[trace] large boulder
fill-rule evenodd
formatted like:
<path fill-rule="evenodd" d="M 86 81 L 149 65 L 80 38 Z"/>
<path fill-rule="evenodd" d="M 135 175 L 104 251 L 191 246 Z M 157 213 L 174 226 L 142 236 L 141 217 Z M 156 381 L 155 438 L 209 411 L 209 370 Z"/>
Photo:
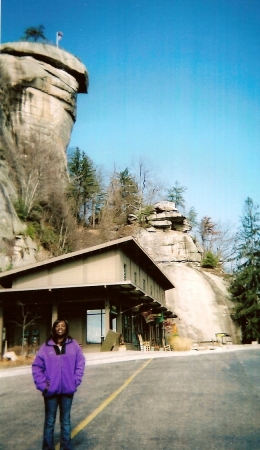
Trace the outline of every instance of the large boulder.
<path fill-rule="evenodd" d="M 193 262 L 200 263 L 202 257 L 203 251 L 199 245 L 195 243 L 191 236 L 183 232 L 166 229 L 164 232 L 161 228 L 157 229 L 153 229 L 149 228 L 147 229 L 137 229 L 135 233 L 136 238 L 142 247 L 144 247 L 151 257 L 157 262 Z"/>
<path fill-rule="evenodd" d="M 178 211 L 176 207 L 174 202 L 166 201 L 162 201 L 156 203 L 153 208 L 153 210 L 146 220 L 151 227 L 159 228 L 164 229 L 169 229 L 184 232 L 190 231 L 192 227 L 191 226 L 186 219 L 186 217 Z"/>

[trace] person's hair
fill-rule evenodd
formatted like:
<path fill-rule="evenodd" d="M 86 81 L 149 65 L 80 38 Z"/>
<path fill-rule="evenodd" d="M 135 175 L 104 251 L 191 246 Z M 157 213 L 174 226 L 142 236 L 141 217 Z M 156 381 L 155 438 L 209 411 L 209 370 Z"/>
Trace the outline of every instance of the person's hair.
<path fill-rule="evenodd" d="M 69 334 L 69 325 L 67 320 L 63 319 L 56 319 L 52 326 L 51 336 L 52 338 L 56 343 L 57 337 L 58 337 L 55 329 L 57 325 L 61 322 L 64 322 L 66 327 L 65 334 L 63 339 L 63 343 L 65 341 Z"/>

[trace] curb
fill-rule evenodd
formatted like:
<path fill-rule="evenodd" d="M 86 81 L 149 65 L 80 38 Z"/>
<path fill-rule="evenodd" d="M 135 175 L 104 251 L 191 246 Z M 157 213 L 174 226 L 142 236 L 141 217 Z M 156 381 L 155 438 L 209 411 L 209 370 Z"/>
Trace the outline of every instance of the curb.
<path fill-rule="evenodd" d="M 145 352 L 135 351 L 118 352 L 96 353 L 84 353 L 86 360 L 86 366 L 91 366 L 112 363 L 129 361 L 143 359 L 176 357 L 201 356 L 207 354 L 215 354 L 245 350 L 260 350 L 260 345 L 230 345 L 232 346 L 204 348 L 206 347 L 198 347 L 189 351 L 177 352 L 169 351 L 161 352 L 143 351 Z M 31 365 L 25 366 L 2 369 L 0 371 L 0 378 L 3 378 L 21 375 L 26 375 L 31 374 Z"/>

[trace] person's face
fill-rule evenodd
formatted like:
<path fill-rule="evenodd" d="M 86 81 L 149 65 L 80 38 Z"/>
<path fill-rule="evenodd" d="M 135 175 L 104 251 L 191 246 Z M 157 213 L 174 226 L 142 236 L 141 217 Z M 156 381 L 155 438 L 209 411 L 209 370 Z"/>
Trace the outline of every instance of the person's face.
<path fill-rule="evenodd" d="M 62 321 L 58 323 L 55 328 L 55 333 L 56 331 L 57 336 L 62 337 L 64 337 L 66 330 L 66 325 L 64 321 Z"/>

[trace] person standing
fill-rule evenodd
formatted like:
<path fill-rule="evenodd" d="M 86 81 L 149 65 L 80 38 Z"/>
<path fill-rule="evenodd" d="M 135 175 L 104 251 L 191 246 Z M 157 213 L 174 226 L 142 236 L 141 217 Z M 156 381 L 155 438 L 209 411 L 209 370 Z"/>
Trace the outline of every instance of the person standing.
<path fill-rule="evenodd" d="M 51 336 L 47 340 L 40 348 L 32 364 L 32 375 L 37 389 L 41 391 L 44 398 L 45 410 L 45 415 L 42 450 L 54 450 L 54 429 L 58 406 L 60 411 L 60 425 L 61 429 L 60 446 L 61 450 L 72 450 L 70 413 L 74 394 L 81 382 L 84 373 L 85 365 L 85 358 L 79 345 L 69 334 L 69 326 L 67 321 L 59 319 L 53 323 Z"/>

